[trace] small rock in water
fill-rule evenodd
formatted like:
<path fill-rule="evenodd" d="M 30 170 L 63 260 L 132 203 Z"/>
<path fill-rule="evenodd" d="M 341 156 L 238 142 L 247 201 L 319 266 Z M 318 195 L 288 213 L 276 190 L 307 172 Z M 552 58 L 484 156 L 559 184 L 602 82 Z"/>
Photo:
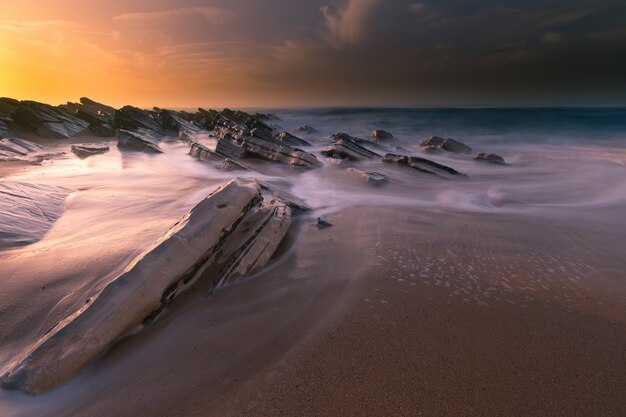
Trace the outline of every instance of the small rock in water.
<path fill-rule="evenodd" d="M 317 220 L 317 227 L 321 229 L 321 228 L 325 228 L 333 226 L 334 225 L 318 217 Z"/>
<path fill-rule="evenodd" d="M 477 153 L 473 155 L 475 160 L 483 161 L 501 165 L 505 165 L 507 164 L 505 160 L 500 156 L 496 154 L 490 153 Z"/>
<path fill-rule="evenodd" d="M 438 149 L 443 150 L 448 152 L 459 153 L 463 153 L 468 154 L 472 152 L 472 149 L 468 146 L 454 139 L 450 138 L 445 138 L 437 136 L 431 136 L 421 141 L 420 145 L 428 151 L 433 151 Z"/>
<path fill-rule="evenodd" d="M 84 158 L 109 151 L 109 146 L 104 144 L 86 143 L 88 144 L 75 144 L 71 146 L 71 151 L 75 154 L 80 158 Z"/>
<path fill-rule="evenodd" d="M 376 142 L 381 141 L 390 140 L 394 138 L 392 134 L 390 132 L 383 130 L 374 130 L 372 133 L 372 137 L 375 143 Z"/>
<path fill-rule="evenodd" d="M 309 125 L 305 125 L 295 129 L 296 134 L 297 133 L 314 134 L 318 133 L 318 131 L 316 129 Z"/>

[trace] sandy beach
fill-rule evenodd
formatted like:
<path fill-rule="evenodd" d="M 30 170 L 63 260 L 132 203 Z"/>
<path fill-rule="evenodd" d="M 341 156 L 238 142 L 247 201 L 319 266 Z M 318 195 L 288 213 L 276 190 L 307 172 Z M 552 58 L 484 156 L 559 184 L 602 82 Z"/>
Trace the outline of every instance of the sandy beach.
<path fill-rule="evenodd" d="M 66 386 L 35 398 L 11 398 L 8 402 L 25 406 L 31 415 L 121 416 L 142 415 L 203 416 L 276 415 L 293 416 L 356 415 L 423 416 L 478 415 L 622 416 L 626 405 L 623 398 L 626 329 L 623 296 L 626 290 L 622 274 L 624 252 L 615 233 L 571 221 L 436 212 L 386 208 L 356 207 L 328 217 L 335 227 L 319 230 L 308 220 L 298 226 L 280 259 L 259 275 L 225 287 L 207 298 L 198 293 L 185 295 L 170 307 L 169 314 L 141 333 L 125 339 Z"/>

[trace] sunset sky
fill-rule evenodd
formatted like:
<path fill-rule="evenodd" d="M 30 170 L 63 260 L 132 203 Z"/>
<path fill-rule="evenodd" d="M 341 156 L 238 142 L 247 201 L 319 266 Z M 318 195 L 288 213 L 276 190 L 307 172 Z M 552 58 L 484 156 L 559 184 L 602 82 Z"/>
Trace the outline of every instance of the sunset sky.
<path fill-rule="evenodd" d="M 626 104 L 626 2 L 622 0 L 557 0 L 535 1 L 511 0 L 429 0 L 132 0 L 0 0 L 0 96 L 37 100 L 55 104 L 85 96 L 117 106 L 124 105 L 185 107 L 204 106 L 229 106 L 248 107 L 346 105 L 479 105 Z"/>

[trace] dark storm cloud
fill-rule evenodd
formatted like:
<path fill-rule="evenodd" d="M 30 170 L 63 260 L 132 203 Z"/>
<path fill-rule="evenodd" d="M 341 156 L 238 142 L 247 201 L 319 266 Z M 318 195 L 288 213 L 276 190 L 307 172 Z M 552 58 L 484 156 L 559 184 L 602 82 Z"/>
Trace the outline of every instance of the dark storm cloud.
<path fill-rule="evenodd" d="M 626 90 L 626 33 L 623 28 L 626 20 L 626 4 L 616 1 L 598 1 L 594 3 L 570 1 L 527 2 L 463 1 L 413 1 L 351 0 L 322 6 L 323 30 L 317 37 L 295 39 L 276 49 L 277 64 L 267 69 L 263 77 L 272 84 L 278 80 L 294 89 L 310 90 L 321 95 L 332 93 L 340 100 L 383 101 L 403 103 L 487 103 L 624 102 Z"/>

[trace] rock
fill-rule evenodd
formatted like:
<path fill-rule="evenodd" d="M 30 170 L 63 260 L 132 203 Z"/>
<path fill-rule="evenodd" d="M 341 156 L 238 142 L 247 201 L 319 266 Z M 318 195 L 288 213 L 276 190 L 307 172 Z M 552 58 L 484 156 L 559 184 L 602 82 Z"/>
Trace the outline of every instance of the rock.
<path fill-rule="evenodd" d="M 19 106 L 12 115 L 12 124 L 28 132 L 35 132 L 37 135 L 48 138 L 69 138 L 87 131 L 89 127 L 89 123 L 75 116 L 66 109 L 55 107 L 45 104 L 32 101 L 22 101 Z"/>
<path fill-rule="evenodd" d="M 334 143 L 321 151 L 322 154 L 326 156 L 338 159 L 346 159 L 352 161 L 356 161 L 364 159 L 370 159 L 374 157 L 381 157 L 378 154 L 366 148 L 355 142 L 355 138 L 345 134 L 338 134 L 333 136 Z"/>
<path fill-rule="evenodd" d="M 80 158 L 86 158 L 93 155 L 104 153 L 109 151 L 109 146 L 104 144 L 88 143 L 82 144 L 75 144 L 71 146 L 71 151 L 75 154 Z"/>
<path fill-rule="evenodd" d="M 334 225 L 318 217 L 317 220 L 317 224 L 316 222 L 317 227 L 321 229 L 324 228 L 331 227 Z"/>
<path fill-rule="evenodd" d="M 218 168 L 223 171 L 229 172 L 232 171 L 252 171 L 252 169 L 240 162 L 227 158 L 225 158 L 219 166 Z"/>
<path fill-rule="evenodd" d="M 250 136 L 242 140 L 241 147 L 246 150 L 249 154 L 271 161 L 294 166 L 297 166 L 309 169 L 319 167 L 323 165 L 315 156 L 302 150 L 285 145 L 278 145 L 274 143 L 263 140 L 257 137 Z"/>
<path fill-rule="evenodd" d="M 276 120 L 280 120 L 280 118 L 276 115 L 272 113 L 253 113 L 252 117 L 259 120 L 267 121 Z"/>
<path fill-rule="evenodd" d="M 310 143 L 287 132 L 280 132 L 277 137 L 280 142 L 289 146 L 295 147 L 302 146 L 310 146 L 311 144 Z"/>
<path fill-rule="evenodd" d="M 118 129 L 116 133 L 118 140 L 118 148 L 125 150 L 138 151 L 148 153 L 162 153 L 162 151 L 154 138 L 149 136 L 149 131 L 145 131 L 141 129 L 137 132 L 133 132 L 126 130 Z"/>
<path fill-rule="evenodd" d="M 299 127 L 294 130 L 296 133 L 309 134 L 315 134 L 319 133 L 316 129 L 309 125 L 304 125 Z"/>
<path fill-rule="evenodd" d="M 180 113 L 170 110 L 160 110 L 157 116 L 161 119 L 163 127 L 166 129 L 176 131 L 179 138 L 188 142 L 193 140 L 203 129 L 184 119 Z"/>
<path fill-rule="evenodd" d="M 213 151 L 207 147 L 196 142 L 193 142 L 191 146 L 189 154 L 194 157 L 202 161 L 211 161 L 221 163 L 218 167 L 219 169 L 224 171 L 243 170 L 252 170 L 241 162 L 225 157 Z"/>
<path fill-rule="evenodd" d="M 483 161 L 501 165 L 507 165 L 506 161 L 500 156 L 496 154 L 490 153 L 477 153 L 473 155 L 473 156 L 475 160 Z"/>
<path fill-rule="evenodd" d="M 171 300 L 184 291 L 205 282 L 212 289 L 235 277 L 250 274 L 267 263 L 287 232 L 291 224 L 291 209 L 273 194 L 264 192 L 254 180 L 235 179 L 222 186 L 199 203 L 151 247 L 132 261 L 123 273 L 115 278 L 90 302 L 58 324 L 25 352 L 1 378 L 3 387 L 34 394 L 46 391 L 65 382 L 128 332 L 150 323 L 161 315 Z"/>
<path fill-rule="evenodd" d="M 256 180 L 261 188 L 270 192 L 277 198 L 285 202 L 293 211 L 305 212 L 313 210 L 308 204 L 301 199 L 286 191 L 282 189 L 280 189 L 276 186 L 267 182 Z"/>
<path fill-rule="evenodd" d="M 253 116 L 248 113 L 238 110 L 233 110 L 226 108 L 220 114 L 221 116 L 226 118 L 232 121 L 242 125 L 246 125 L 249 120 Z"/>
<path fill-rule="evenodd" d="M 115 112 L 114 118 L 114 122 L 117 129 L 121 129 L 127 131 L 135 131 L 141 128 L 152 133 L 152 135 L 159 138 L 165 136 L 165 132 L 161 122 L 158 117 L 154 117 L 150 112 L 131 106 L 125 106 Z"/>
<path fill-rule="evenodd" d="M 385 184 L 390 180 L 384 175 L 379 173 L 367 171 L 362 170 L 354 168 L 348 168 L 348 171 L 354 174 L 360 178 L 364 182 L 369 185 L 380 186 Z"/>
<path fill-rule="evenodd" d="M 215 110 L 207 110 L 199 108 L 197 113 L 194 115 L 193 120 L 195 124 L 208 130 L 213 130 L 216 125 L 216 120 L 220 114 Z"/>
<path fill-rule="evenodd" d="M 392 154 L 386 154 L 382 162 L 393 163 L 416 169 L 422 172 L 448 178 L 448 175 L 466 177 L 468 176 L 449 167 L 424 158 L 414 157 L 410 157 L 402 155 Z"/>
<path fill-rule="evenodd" d="M 374 141 L 374 142 L 385 141 L 390 140 L 394 138 L 392 134 L 384 130 L 374 130 L 372 133 L 372 137 Z"/>
<path fill-rule="evenodd" d="M 448 138 L 444 138 L 437 136 L 431 136 L 421 141 L 420 145 L 425 148 L 430 147 L 434 147 L 431 149 L 439 149 L 455 153 L 462 153 L 469 154 L 473 151 L 470 147 L 454 139 Z"/>
<path fill-rule="evenodd" d="M 216 152 L 222 156 L 232 159 L 241 159 L 245 158 L 249 156 L 248 152 L 239 144 L 232 140 L 227 137 L 222 138 L 218 139 L 216 147 Z"/>
<path fill-rule="evenodd" d="M 2 227 L 0 234 L 0 247 L 7 247 L 31 244 L 41 240 L 64 211 L 65 200 L 72 190 L 58 187 L 9 181 L 0 181 L 0 223 Z"/>
<path fill-rule="evenodd" d="M 8 161 L 25 160 L 27 155 L 41 151 L 43 147 L 32 142 L 16 138 L 5 138 L 0 140 L 0 161 Z"/>
<path fill-rule="evenodd" d="M 89 123 L 89 130 L 95 134 L 102 137 L 110 137 L 115 136 L 114 115 L 116 111 L 114 108 L 96 102 L 86 97 L 82 97 L 79 103 L 73 103 L 69 102 L 64 106 L 58 106 L 65 108 L 71 112 L 77 117 Z"/>

